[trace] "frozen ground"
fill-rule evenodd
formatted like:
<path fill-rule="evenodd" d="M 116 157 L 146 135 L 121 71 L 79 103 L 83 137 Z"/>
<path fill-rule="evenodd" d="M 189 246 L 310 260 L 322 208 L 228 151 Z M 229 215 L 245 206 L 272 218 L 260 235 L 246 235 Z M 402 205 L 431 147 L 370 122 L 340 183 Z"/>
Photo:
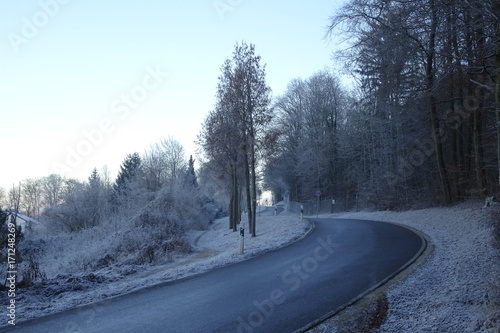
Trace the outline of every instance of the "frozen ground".
<path fill-rule="evenodd" d="M 177 279 L 201 273 L 211 269 L 247 259 L 282 246 L 304 236 L 310 228 L 310 224 L 306 222 L 301 222 L 296 215 L 282 213 L 277 216 L 273 216 L 274 210 L 268 209 L 257 220 L 257 238 L 248 237 L 248 224 L 246 228 L 245 247 L 245 255 L 239 255 L 239 232 L 232 232 L 228 227 L 228 218 L 217 220 L 208 231 L 192 232 L 188 235 L 193 245 L 194 253 L 176 257 L 174 261 L 165 265 L 137 266 L 113 265 L 91 273 L 83 274 L 58 274 L 51 277 L 45 282 L 29 289 L 18 289 L 16 295 L 16 323 L 32 318 L 43 316 L 77 306 L 107 299 L 152 285 Z M 8 317 L 3 314 L 0 319 L 0 326 L 6 326 Z M 2 293 L 0 303 L 7 304 L 7 294 Z M 96 312 L 101 309 L 97 305 Z"/>
<path fill-rule="evenodd" d="M 413 271 L 407 278 L 400 279 L 388 287 L 386 292 L 389 305 L 385 322 L 376 332 L 500 332 L 500 251 L 493 249 L 489 209 L 481 209 L 481 204 L 475 201 L 449 208 L 438 208 L 401 212 L 347 213 L 330 215 L 334 217 L 381 220 L 404 224 L 422 231 L 430 237 L 432 251 Z M 76 306 L 110 298 L 155 284 L 201 273 L 210 269 L 246 259 L 281 246 L 306 234 L 309 224 L 299 221 L 298 216 L 282 213 L 275 218 L 268 210 L 258 221 L 257 238 L 245 237 L 245 255 L 239 256 L 239 234 L 229 231 L 227 218 L 219 220 L 207 232 L 194 232 L 189 235 L 195 249 L 194 254 L 177 257 L 171 264 L 159 266 L 113 266 L 88 274 L 81 275 L 60 274 L 35 288 L 19 290 L 16 301 L 17 322 L 59 311 Z M 316 328 L 312 332 L 360 332 L 335 318 Z M 2 326 L 7 324 L 7 316 L 2 316 L 0 322 Z M 2 294 L 1 304 L 5 304 L 6 295 Z"/>
<path fill-rule="evenodd" d="M 403 212 L 347 213 L 332 215 L 336 217 L 379 220 L 400 223 L 420 230 L 429 236 L 432 250 L 427 258 L 417 266 L 411 275 L 388 287 L 386 292 L 389 305 L 384 325 L 370 332 L 429 332 L 442 333 L 483 332 L 500 333 L 500 251 L 493 248 L 491 220 L 489 209 L 481 209 L 481 202 L 471 202 L 449 208 L 437 208 Z M 314 332 L 353 332 L 352 322 L 334 318 L 312 331 Z M 368 316 L 366 309 L 361 315 Z"/>

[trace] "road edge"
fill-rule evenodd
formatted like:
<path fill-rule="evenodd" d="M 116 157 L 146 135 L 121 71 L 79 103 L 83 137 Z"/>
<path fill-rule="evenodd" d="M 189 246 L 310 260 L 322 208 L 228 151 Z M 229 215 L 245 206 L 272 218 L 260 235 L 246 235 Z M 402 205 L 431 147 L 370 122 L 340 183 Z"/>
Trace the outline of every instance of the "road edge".
<path fill-rule="evenodd" d="M 377 222 L 395 225 L 410 230 L 419 236 L 422 241 L 422 245 L 415 255 L 400 267 L 393 273 L 381 281 L 364 292 L 328 313 L 322 316 L 316 320 L 306 325 L 299 329 L 292 332 L 293 333 L 303 333 L 309 331 L 340 314 L 345 310 L 351 307 L 354 307 L 369 296 L 375 294 L 383 288 L 387 288 L 397 283 L 401 280 L 399 277 L 404 279 L 413 273 L 414 269 L 423 264 L 433 251 L 433 245 L 430 237 L 422 231 L 412 227 L 398 223 L 393 222 L 365 219 L 350 219 L 342 218 L 342 220 L 357 220 Z"/>

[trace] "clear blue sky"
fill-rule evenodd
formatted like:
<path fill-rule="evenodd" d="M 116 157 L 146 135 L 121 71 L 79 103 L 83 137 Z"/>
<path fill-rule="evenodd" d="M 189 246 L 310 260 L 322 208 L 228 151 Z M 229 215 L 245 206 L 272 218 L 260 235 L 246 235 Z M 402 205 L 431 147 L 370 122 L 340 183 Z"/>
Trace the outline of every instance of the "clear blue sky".
<path fill-rule="evenodd" d="M 291 79 L 298 77 L 306 78 L 327 67 L 336 68 L 330 56 L 338 48 L 335 43 L 323 39 L 328 19 L 343 0 L 288 1 L 240 0 L 194 0 L 190 1 L 146 0 L 140 1 L 24 0 L 20 1 L 3 1 L 0 5 L 0 69 L 2 97 L 0 101 L 2 132 L 0 143 L 3 155 L 0 176 L 0 186 L 8 188 L 26 178 L 41 177 L 57 172 L 83 180 L 89 176 L 93 168 L 107 165 L 113 177 L 127 154 L 135 152 L 143 153 L 151 144 L 164 137 L 172 136 L 183 144 L 188 154 L 194 154 L 196 136 L 206 115 L 213 107 L 218 75 L 225 59 L 231 56 L 235 43 L 243 41 L 255 44 L 257 52 L 267 66 L 267 81 L 275 97 L 283 92 Z"/>

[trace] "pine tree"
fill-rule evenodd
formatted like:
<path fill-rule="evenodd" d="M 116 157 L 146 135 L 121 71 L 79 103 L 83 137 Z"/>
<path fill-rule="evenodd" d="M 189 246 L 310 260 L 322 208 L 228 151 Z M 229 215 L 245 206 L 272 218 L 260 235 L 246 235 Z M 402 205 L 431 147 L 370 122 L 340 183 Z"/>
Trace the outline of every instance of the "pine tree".
<path fill-rule="evenodd" d="M 194 162 L 195 162 L 192 155 L 191 154 L 188 163 L 188 168 L 186 172 L 186 182 L 188 185 L 192 185 L 194 188 L 198 188 L 198 183 L 197 178 L 194 167 Z"/>
<path fill-rule="evenodd" d="M 129 154 L 125 159 L 120 168 L 120 170 L 114 185 L 114 189 L 116 194 L 123 195 L 127 195 L 127 193 L 130 188 L 130 183 L 140 176 L 141 170 L 141 159 L 138 153 Z"/>

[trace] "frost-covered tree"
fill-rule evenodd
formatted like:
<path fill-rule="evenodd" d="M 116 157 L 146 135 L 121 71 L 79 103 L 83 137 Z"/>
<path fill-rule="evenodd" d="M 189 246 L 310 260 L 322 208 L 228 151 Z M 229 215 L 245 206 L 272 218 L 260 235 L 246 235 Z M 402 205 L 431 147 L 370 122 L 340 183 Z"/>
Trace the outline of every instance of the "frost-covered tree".
<path fill-rule="evenodd" d="M 244 183 L 246 204 L 251 235 L 256 237 L 256 225 L 255 216 L 257 200 L 257 184 L 258 151 L 262 148 L 265 135 L 265 129 L 272 118 L 272 113 L 269 107 L 270 101 L 270 90 L 265 81 L 266 75 L 265 66 L 261 65 L 261 58 L 255 54 L 255 45 L 243 43 L 236 46 L 232 58 L 226 60 L 222 66 L 217 89 L 217 98 L 215 110 L 210 113 L 206 119 L 199 137 L 199 144 L 205 156 L 205 164 L 214 169 L 218 169 L 220 178 L 227 181 L 230 194 L 230 227 L 236 230 L 236 225 L 239 221 L 241 202 L 241 187 Z"/>
<path fill-rule="evenodd" d="M 237 122 L 235 115 L 222 105 L 218 104 L 216 110 L 209 113 L 203 124 L 201 132 L 198 139 L 198 143 L 203 154 L 204 160 L 202 168 L 203 174 L 206 178 L 204 184 L 209 183 L 213 185 L 220 184 L 229 194 L 229 227 L 235 231 L 241 217 L 241 189 L 243 169 L 242 147 L 244 140 L 236 126 Z"/>
<path fill-rule="evenodd" d="M 313 199 L 316 190 L 321 190 L 324 196 L 333 197 L 342 191 L 343 171 L 344 167 L 338 153 L 339 143 L 339 132 L 345 123 L 345 94 L 336 77 L 329 72 L 323 71 L 314 75 L 306 81 L 298 79 L 292 81 L 284 95 L 279 97 L 274 107 L 276 115 L 273 126 L 275 132 L 278 136 L 275 153 L 268 155 L 265 176 L 266 184 L 275 192 L 283 194 L 288 193 L 292 200 L 301 201 Z"/>
<path fill-rule="evenodd" d="M 42 202 L 42 190 L 43 184 L 41 179 L 27 179 L 22 182 L 22 206 L 27 216 L 39 215 Z"/>
<path fill-rule="evenodd" d="M 55 206 L 60 202 L 64 184 L 64 178 L 59 175 L 55 174 L 51 174 L 43 179 L 42 184 L 43 182 L 43 197 L 44 207 L 51 208 Z"/>
<path fill-rule="evenodd" d="M 113 185 L 112 203 L 114 212 L 120 214 L 123 220 L 128 220 L 129 216 L 142 207 L 149 199 L 145 183 L 141 156 L 137 153 L 127 155 L 122 163 L 116 179 Z"/>
<path fill-rule="evenodd" d="M 183 172 L 186 167 L 185 152 L 184 148 L 179 141 L 171 137 L 169 137 L 155 143 L 143 154 L 141 164 L 144 175 L 145 186 L 150 191 L 157 191 L 168 182 L 178 177 Z"/>
<path fill-rule="evenodd" d="M 195 161 L 192 155 L 190 155 L 190 157 L 188 161 L 188 166 L 186 171 L 185 172 L 185 183 L 196 188 L 198 188 L 198 183 L 195 169 L 194 165 Z"/>
<path fill-rule="evenodd" d="M 84 199 L 86 207 L 88 212 L 89 218 L 89 225 L 86 227 L 92 226 L 96 226 L 100 224 L 106 201 L 103 195 L 104 185 L 98 172 L 96 168 L 94 168 L 88 180 L 88 184 L 86 186 Z"/>
<path fill-rule="evenodd" d="M 469 193 L 495 192 L 497 176 L 492 172 L 496 162 L 491 156 L 498 155 L 485 138 L 495 136 L 493 110 L 493 85 L 496 67 L 492 57 L 498 37 L 495 32 L 498 16 L 493 15 L 494 1 L 465 1 L 422 0 L 414 1 L 351 0 L 347 2 L 332 18 L 329 33 L 341 31 L 350 44 L 346 50 L 339 53 L 337 59 L 348 61 L 348 67 L 360 83 L 361 94 L 358 103 L 367 118 L 367 127 L 373 135 L 368 153 L 376 155 L 374 163 L 369 165 L 372 188 L 380 190 L 384 182 L 387 189 L 381 191 L 399 202 L 402 197 L 408 201 L 422 191 L 433 197 L 439 196 L 442 202 L 448 203 Z M 387 181 L 380 180 L 379 174 L 383 174 Z M 383 125 L 384 131 L 377 132 Z"/>
<path fill-rule="evenodd" d="M 142 175 L 141 164 L 141 158 L 138 153 L 134 153 L 128 155 L 122 163 L 117 177 L 115 182 L 114 187 L 115 192 L 119 195 L 127 195 L 127 193 L 130 189 L 131 184 L 139 180 Z"/>

